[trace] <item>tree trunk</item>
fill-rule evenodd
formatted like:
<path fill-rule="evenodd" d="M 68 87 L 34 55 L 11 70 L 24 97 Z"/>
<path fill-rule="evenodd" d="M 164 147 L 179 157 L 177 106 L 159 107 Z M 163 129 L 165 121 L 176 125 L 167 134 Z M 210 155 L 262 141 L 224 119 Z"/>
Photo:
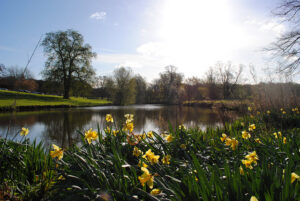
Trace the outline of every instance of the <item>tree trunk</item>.
<path fill-rule="evenodd" d="M 70 82 L 68 79 L 65 81 L 64 88 L 64 94 L 63 98 L 65 99 L 69 99 L 70 86 Z"/>

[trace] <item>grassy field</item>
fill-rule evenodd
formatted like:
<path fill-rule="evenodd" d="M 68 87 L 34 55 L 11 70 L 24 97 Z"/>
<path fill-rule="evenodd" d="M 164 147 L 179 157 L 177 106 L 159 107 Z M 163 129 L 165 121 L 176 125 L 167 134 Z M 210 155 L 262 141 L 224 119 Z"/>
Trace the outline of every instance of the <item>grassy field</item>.
<path fill-rule="evenodd" d="M 26 137 L 18 142 L 4 138 L 0 139 L 0 200 L 5 197 L 10 200 L 117 200 L 133 200 L 214 201 L 300 201 L 300 117 L 298 109 L 288 110 L 282 110 L 263 113 L 255 116 L 258 111 L 252 110 L 243 118 L 227 125 L 223 128 L 210 128 L 203 130 L 181 126 L 174 128 L 170 125 L 169 131 L 165 133 L 148 132 L 143 134 L 134 133 L 134 117 L 127 116 L 122 125 L 116 125 L 107 115 L 107 128 L 103 131 L 97 129 L 79 132 L 82 137 L 82 144 L 64 150 L 54 145 L 50 152 L 45 152 L 41 144 L 30 142 Z M 20 130 L 20 134 L 28 134 Z"/>
<path fill-rule="evenodd" d="M 109 104 L 112 102 L 106 100 L 92 99 L 82 98 L 72 97 L 68 100 L 62 98 L 62 96 L 49 95 L 31 94 L 32 93 L 18 92 L 12 91 L 0 90 L 0 109 L 4 110 L 6 109 L 27 107 L 45 107 L 50 106 L 48 107 L 63 106 L 93 106 Z"/>

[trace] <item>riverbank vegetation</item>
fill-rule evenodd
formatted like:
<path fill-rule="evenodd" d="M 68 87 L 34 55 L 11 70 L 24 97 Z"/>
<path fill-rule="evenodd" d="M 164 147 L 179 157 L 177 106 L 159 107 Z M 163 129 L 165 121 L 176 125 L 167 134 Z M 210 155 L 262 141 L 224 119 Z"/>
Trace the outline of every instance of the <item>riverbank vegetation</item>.
<path fill-rule="evenodd" d="M 267 81 L 260 81 L 255 72 L 254 67 L 250 68 L 251 72 L 251 76 L 247 75 L 247 80 L 245 77 L 244 66 L 236 66 L 230 63 L 218 63 L 204 74 L 190 78 L 185 78 L 183 74 L 177 71 L 177 68 L 173 66 L 167 66 L 164 71 L 159 74 L 159 77 L 151 82 L 147 82 L 145 78 L 138 74 L 134 74 L 131 68 L 125 68 L 123 67 L 115 69 L 111 76 L 94 76 L 90 79 L 90 83 L 83 81 L 73 80 L 69 91 L 70 95 L 78 97 L 86 97 L 96 99 L 106 99 L 117 105 L 144 104 L 180 104 L 207 107 L 220 103 L 230 103 L 222 105 L 227 109 L 245 109 L 243 102 L 250 102 L 264 110 L 269 109 L 277 109 L 283 107 L 289 107 L 299 104 L 300 94 L 300 84 L 292 82 L 292 78 L 285 78 L 285 82 L 273 83 L 274 77 L 269 77 Z M 12 76 L 9 72 L 18 72 L 19 70 L 13 68 L 0 78 L 0 87 L 15 90 L 24 90 L 35 91 L 46 94 L 55 94 L 64 95 L 63 85 L 59 82 L 54 80 L 40 80 L 36 81 L 29 77 L 30 73 L 26 71 L 28 76 L 23 79 L 20 73 L 13 73 Z M 197 103 L 205 103 L 207 102 L 213 102 L 213 104 L 194 104 Z M 284 79 L 281 77 L 274 80 Z M 253 84 L 246 84 L 251 82 Z M 231 107 L 233 105 L 237 106 Z"/>
<path fill-rule="evenodd" d="M 0 90 L 0 110 L 5 111 L 17 110 L 24 109 L 28 109 L 32 110 L 36 108 L 59 107 L 65 107 L 88 106 L 96 106 L 110 104 L 111 102 L 104 99 L 92 99 L 76 97 L 72 97 L 69 99 L 63 99 L 62 96 L 50 95 L 35 94 L 23 92 L 10 91 L 4 90 Z"/>
<path fill-rule="evenodd" d="M 143 133 L 134 133 L 134 115 L 126 115 L 121 122 L 115 122 L 112 115 L 106 115 L 107 127 L 104 131 L 94 128 L 77 133 L 83 139 L 80 144 L 64 149 L 54 144 L 48 149 L 43 149 L 41 144 L 29 141 L 26 135 L 30 135 L 24 127 L 17 135 L 22 135 L 23 139 L 16 141 L 4 137 L 0 139 L 1 184 L 0 199 L 19 200 L 163 200 L 203 200 L 208 201 L 219 200 L 238 201 L 242 200 L 295 201 L 300 200 L 300 132 L 299 128 L 300 116 L 298 108 L 276 110 L 263 112 L 249 107 L 248 114 L 236 121 L 221 128 L 209 128 L 202 130 L 195 128 L 186 128 L 182 125 L 176 128 L 170 127 L 168 131 L 161 133 L 157 133 L 150 131 Z"/>

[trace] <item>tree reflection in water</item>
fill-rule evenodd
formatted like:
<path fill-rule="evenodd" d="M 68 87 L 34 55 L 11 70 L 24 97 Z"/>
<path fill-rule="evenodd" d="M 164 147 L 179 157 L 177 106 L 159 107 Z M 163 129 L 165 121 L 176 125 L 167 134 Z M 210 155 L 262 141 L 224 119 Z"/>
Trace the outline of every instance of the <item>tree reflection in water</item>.
<path fill-rule="evenodd" d="M 45 111 L 6 113 L 0 114 L 0 136 L 4 137 L 7 130 L 8 130 L 8 135 L 11 139 L 19 129 L 24 126 L 30 128 L 30 134 L 28 135 L 33 141 L 36 137 L 37 141 L 42 141 L 47 149 L 53 142 L 63 148 L 70 146 L 72 144 L 80 142 L 81 137 L 79 133 L 90 128 L 96 129 L 99 126 L 102 131 L 106 126 L 105 115 L 109 113 L 112 114 L 117 126 L 121 127 L 124 120 L 124 114 L 134 114 L 135 133 L 141 133 L 151 130 L 158 132 L 167 131 L 170 123 L 174 128 L 183 123 L 187 127 L 198 127 L 202 129 L 213 126 L 221 126 L 224 120 L 229 121 L 238 117 L 237 113 L 231 112 L 227 112 L 220 115 L 217 111 L 195 107 L 177 106 L 142 105 L 136 105 L 134 106 L 108 106 L 88 108 L 68 109 L 60 109 Z"/>

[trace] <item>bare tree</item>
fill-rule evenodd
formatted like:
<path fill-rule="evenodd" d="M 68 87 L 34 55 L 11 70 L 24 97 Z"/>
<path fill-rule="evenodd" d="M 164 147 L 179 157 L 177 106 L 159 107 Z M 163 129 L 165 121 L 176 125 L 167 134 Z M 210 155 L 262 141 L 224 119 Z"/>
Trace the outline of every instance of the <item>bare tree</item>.
<path fill-rule="evenodd" d="M 299 28 L 300 18 L 299 14 L 300 8 L 300 0 L 282 0 L 281 4 L 273 11 L 273 14 L 283 19 L 283 21 L 288 22 L 293 25 L 290 31 L 286 32 L 279 37 L 276 42 L 272 43 L 270 47 L 266 48 L 267 51 L 273 52 L 275 57 L 280 57 L 284 61 L 279 63 L 279 71 L 284 72 L 290 74 L 297 72 L 300 62 L 300 32 Z"/>
<path fill-rule="evenodd" d="M 4 64 L 0 64 L 0 76 L 2 77 L 6 75 L 6 68 Z"/>
<path fill-rule="evenodd" d="M 218 94 L 218 92 L 217 79 L 215 70 L 214 70 L 211 66 L 207 72 L 206 71 L 206 76 L 205 81 L 207 88 L 207 95 L 209 98 L 210 99 L 217 99 L 218 97 L 219 92 Z"/>
<path fill-rule="evenodd" d="M 230 62 L 229 62 L 226 64 L 220 62 L 216 64 L 216 69 L 218 72 L 218 79 L 220 83 L 222 88 L 223 98 L 226 99 L 230 98 L 233 94 L 241 78 L 241 75 L 243 71 L 243 65 L 239 65 L 238 69 L 236 71 L 236 67 Z"/>

